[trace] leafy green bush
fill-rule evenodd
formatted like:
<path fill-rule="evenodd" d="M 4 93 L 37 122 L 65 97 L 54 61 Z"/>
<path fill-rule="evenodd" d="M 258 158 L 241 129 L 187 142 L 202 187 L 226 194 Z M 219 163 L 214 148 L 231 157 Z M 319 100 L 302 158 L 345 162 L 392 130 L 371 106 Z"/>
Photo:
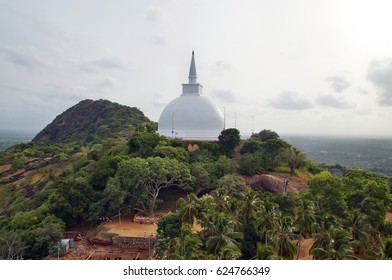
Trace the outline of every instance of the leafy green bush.
<path fill-rule="evenodd" d="M 249 153 L 242 155 L 239 162 L 239 172 L 244 175 L 252 176 L 255 175 L 263 170 L 263 168 L 261 164 L 261 157 L 257 154 L 247 154 Z"/>
<path fill-rule="evenodd" d="M 260 140 L 260 141 L 264 142 L 266 141 L 275 139 L 276 140 L 280 138 L 278 134 L 275 132 L 271 130 L 264 129 L 258 133 L 253 134 L 251 137 L 251 138 Z"/>
<path fill-rule="evenodd" d="M 158 134 L 154 133 L 146 132 L 136 132 L 129 141 L 128 144 L 129 149 L 129 153 L 134 154 L 137 156 L 147 157 L 153 155 L 154 148 L 157 146 L 161 139 L 161 138 Z"/>
<path fill-rule="evenodd" d="M 216 171 L 216 176 L 219 178 L 225 176 L 223 175 L 231 174 L 236 172 L 238 168 L 236 161 L 233 160 L 225 156 L 220 156 L 216 162 L 215 161 Z"/>
<path fill-rule="evenodd" d="M 162 217 L 158 222 L 158 228 L 157 230 L 160 235 L 160 236 L 165 237 L 174 238 L 179 236 L 182 224 L 181 220 L 178 214 L 176 213 L 168 213 L 168 214 Z"/>
<path fill-rule="evenodd" d="M 240 151 L 241 155 L 249 154 L 250 153 L 254 153 L 262 150 L 263 144 L 263 143 L 256 139 L 248 139 L 250 140 L 246 141 Z"/>
<path fill-rule="evenodd" d="M 178 147 L 176 147 L 159 145 L 155 147 L 153 151 L 153 155 L 156 156 L 164 158 L 166 157 L 179 160 L 180 161 L 186 161 L 189 156 L 187 152 L 182 146 Z"/>
<path fill-rule="evenodd" d="M 27 160 L 28 159 L 24 156 L 17 156 L 19 157 L 15 157 L 12 162 L 12 169 L 15 170 L 19 169 L 24 167 L 24 164 Z"/>
<path fill-rule="evenodd" d="M 234 148 L 240 144 L 240 131 L 234 128 L 228 128 L 230 129 L 223 130 L 218 137 L 219 141 L 219 145 L 223 153 L 228 156 L 232 156 Z"/>
<path fill-rule="evenodd" d="M 104 157 L 99 161 L 97 166 L 91 175 L 90 179 L 90 183 L 94 189 L 94 190 L 103 191 L 106 186 L 108 179 L 116 174 L 118 163 L 122 161 L 125 158 L 118 156 L 107 156 L 105 157 Z"/>

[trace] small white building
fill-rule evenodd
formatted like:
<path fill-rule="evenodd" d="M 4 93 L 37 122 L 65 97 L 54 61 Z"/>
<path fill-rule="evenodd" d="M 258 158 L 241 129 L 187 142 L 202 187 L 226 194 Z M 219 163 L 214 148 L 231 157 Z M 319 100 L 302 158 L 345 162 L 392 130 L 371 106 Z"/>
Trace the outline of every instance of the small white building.
<path fill-rule="evenodd" d="M 74 247 L 75 246 L 74 244 L 74 240 L 72 239 L 62 239 L 61 241 L 61 245 L 65 247 L 65 251 L 66 253 L 69 249 Z"/>
<path fill-rule="evenodd" d="M 177 138 L 185 140 L 218 140 L 218 136 L 224 128 L 224 117 L 221 110 L 206 97 L 202 95 L 202 85 L 197 82 L 197 78 L 194 54 L 192 51 L 192 56 L 189 74 L 188 83 L 182 85 L 182 94 L 177 98 L 172 101 L 166 106 L 161 114 L 158 125 L 158 134 L 173 138 Z"/>

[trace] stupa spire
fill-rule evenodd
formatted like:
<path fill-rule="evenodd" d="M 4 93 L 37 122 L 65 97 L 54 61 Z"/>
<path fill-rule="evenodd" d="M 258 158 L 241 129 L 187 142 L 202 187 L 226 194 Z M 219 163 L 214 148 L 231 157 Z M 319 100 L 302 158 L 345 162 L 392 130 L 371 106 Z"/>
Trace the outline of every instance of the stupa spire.
<path fill-rule="evenodd" d="M 189 84 L 196 84 L 197 82 L 197 78 L 195 62 L 194 55 L 194 51 L 192 51 L 192 57 L 190 66 L 189 77 L 188 75 L 189 80 Z"/>
<path fill-rule="evenodd" d="M 200 85 L 197 81 L 196 67 L 195 64 L 194 51 L 192 51 L 192 55 L 189 73 L 188 79 L 189 77 L 189 82 L 185 84 L 182 84 L 182 95 L 201 95 L 202 93 L 202 85 Z"/>

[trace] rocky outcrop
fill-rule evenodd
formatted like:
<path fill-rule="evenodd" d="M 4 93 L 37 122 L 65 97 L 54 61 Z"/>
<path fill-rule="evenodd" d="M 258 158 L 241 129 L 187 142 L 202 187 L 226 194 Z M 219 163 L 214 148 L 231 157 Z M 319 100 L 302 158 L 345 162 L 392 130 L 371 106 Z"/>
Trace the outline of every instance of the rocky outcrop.
<path fill-rule="evenodd" d="M 294 180 L 287 178 L 282 177 L 271 174 L 263 174 L 259 175 L 253 176 L 249 184 L 252 189 L 258 191 L 264 191 L 279 194 L 297 193 L 300 189 L 308 187 L 305 183 Z"/>

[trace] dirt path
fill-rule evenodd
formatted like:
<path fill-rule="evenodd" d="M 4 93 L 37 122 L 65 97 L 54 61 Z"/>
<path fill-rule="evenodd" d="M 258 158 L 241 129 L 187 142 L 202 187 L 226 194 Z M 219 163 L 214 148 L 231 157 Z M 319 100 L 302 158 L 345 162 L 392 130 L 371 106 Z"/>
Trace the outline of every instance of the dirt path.
<path fill-rule="evenodd" d="M 241 154 L 240 152 L 242 148 L 245 143 L 245 141 L 241 141 L 240 143 L 241 144 L 234 148 L 233 156 L 233 159 L 238 160 L 241 158 Z"/>
<path fill-rule="evenodd" d="M 106 223 L 102 228 L 104 230 L 106 229 L 108 233 L 117 234 L 121 236 L 132 237 L 141 237 L 152 236 L 150 235 L 156 236 L 157 224 L 142 224 L 135 222 L 131 222 L 131 215 L 126 215 L 121 217 L 121 225 L 118 218 L 119 217 L 114 218 L 111 222 Z"/>
<path fill-rule="evenodd" d="M 7 171 L 11 169 L 11 164 L 7 164 L 3 165 L 0 165 L 0 174 Z"/>
<path fill-rule="evenodd" d="M 312 246 L 314 242 L 315 241 L 311 238 L 307 238 L 309 239 L 304 239 L 301 243 L 299 255 L 299 260 L 312 260 L 312 256 L 309 253 L 309 251 Z"/>
<path fill-rule="evenodd" d="M 386 217 L 386 221 L 392 221 L 392 212 L 387 212 Z"/>

